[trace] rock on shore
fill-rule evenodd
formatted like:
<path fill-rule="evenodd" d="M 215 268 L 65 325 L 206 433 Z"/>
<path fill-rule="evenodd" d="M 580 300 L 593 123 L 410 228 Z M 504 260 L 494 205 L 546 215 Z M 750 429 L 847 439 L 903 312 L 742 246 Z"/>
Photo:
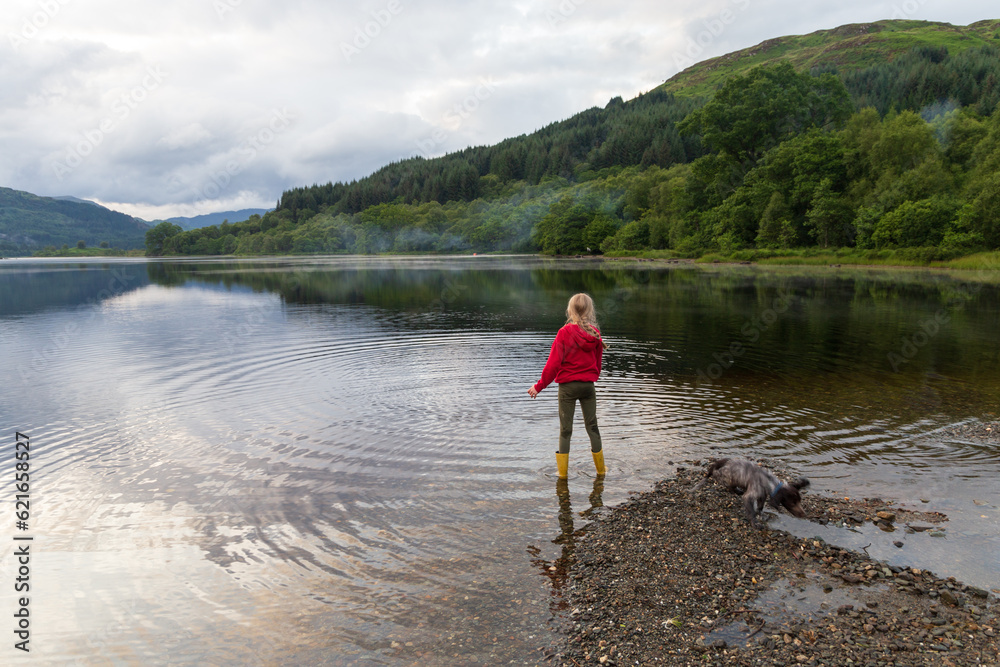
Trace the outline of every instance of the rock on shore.
<path fill-rule="evenodd" d="M 563 665 L 1000 665 L 998 610 L 995 595 L 918 569 L 894 567 L 816 539 L 800 539 L 778 530 L 753 530 L 744 519 L 740 497 L 712 483 L 694 498 L 689 491 L 705 472 L 701 463 L 678 469 L 678 475 L 602 515 L 578 541 L 568 599 L 570 612 L 566 639 L 549 654 L 551 662 Z M 803 504 L 813 521 L 841 523 L 872 521 L 933 530 L 947 519 L 941 514 L 910 511 L 873 499 L 857 501 L 806 494 Z"/>

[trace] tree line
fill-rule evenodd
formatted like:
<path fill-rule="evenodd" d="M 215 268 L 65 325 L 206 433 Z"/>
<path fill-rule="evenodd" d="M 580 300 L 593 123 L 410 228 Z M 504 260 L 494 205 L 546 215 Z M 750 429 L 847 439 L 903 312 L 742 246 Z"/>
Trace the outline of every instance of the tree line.
<path fill-rule="evenodd" d="M 617 99 L 529 135 L 428 160 L 417 158 L 390 164 L 363 180 L 287 190 L 273 212 L 244 221 L 184 232 L 164 222 L 147 234 L 148 254 L 236 254 L 374 252 L 507 251 L 564 254 L 668 250 L 687 255 L 755 249 L 854 247 L 859 249 L 934 248 L 937 253 L 956 254 L 1000 247 L 1000 231 L 991 213 L 1000 201 L 1000 118 L 994 111 L 1000 99 L 1000 50 L 990 46 L 967 49 L 953 56 L 946 49 L 919 47 L 889 62 L 843 74 L 828 69 L 800 73 L 784 62 L 728 78 L 710 100 L 681 98 L 655 90 L 627 102 Z"/>

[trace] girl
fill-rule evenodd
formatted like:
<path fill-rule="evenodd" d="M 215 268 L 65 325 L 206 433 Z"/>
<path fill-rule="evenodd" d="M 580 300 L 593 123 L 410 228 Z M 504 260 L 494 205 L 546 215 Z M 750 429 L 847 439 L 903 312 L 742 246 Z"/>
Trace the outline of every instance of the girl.
<path fill-rule="evenodd" d="M 597 476 L 603 476 L 606 472 L 596 413 L 596 396 L 594 384 L 601 372 L 603 351 L 606 347 L 597 324 L 593 300 L 586 293 L 579 293 L 570 298 L 567 308 L 567 322 L 558 332 L 539 381 L 528 390 L 528 394 L 533 398 L 553 381 L 559 383 L 558 398 L 560 425 L 559 449 L 556 454 L 558 475 L 560 479 L 567 479 L 570 442 L 576 401 L 580 400 L 586 431 L 590 439 Z"/>

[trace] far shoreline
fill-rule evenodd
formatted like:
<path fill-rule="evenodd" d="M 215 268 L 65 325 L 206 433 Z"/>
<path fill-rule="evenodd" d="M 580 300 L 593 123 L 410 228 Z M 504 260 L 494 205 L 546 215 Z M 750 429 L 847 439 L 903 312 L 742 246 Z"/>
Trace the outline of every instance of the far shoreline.
<path fill-rule="evenodd" d="M 338 253 L 243 255 L 174 255 L 148 256 L 141 250 L 102 249 L 90 248 L 83 250 L 75 248 L 50 254 L 35 253 L 29 256 L 5 256 L 0 259 L 64 259 L 68 260 L 100 258 L 109 259 L 122 258 L 160 261 L 201 259 L 208 260 L 256 260 L 326 258 L 397 258 L 425 257 L 429 258 L 514 257 L 556 260 L 578 260 L 704 266 L 729 266 L 884 269 L 922 269 L 970 272 L 1000 272 L 1000 251 L 978 253 L 943 261 L 908 260 L 890 255 L 884 259 L 853 253 L 771 255 L 744 260 L 741 252 L 728 257 L 715 253 L 707 253 L 698 257 L 684 257 L 675 255 L 669 251 L 646 251 L 629 254 L 620 253 L 604 254 L 549 255 L 538 253 L 463 252 L 459 253 Z"/>

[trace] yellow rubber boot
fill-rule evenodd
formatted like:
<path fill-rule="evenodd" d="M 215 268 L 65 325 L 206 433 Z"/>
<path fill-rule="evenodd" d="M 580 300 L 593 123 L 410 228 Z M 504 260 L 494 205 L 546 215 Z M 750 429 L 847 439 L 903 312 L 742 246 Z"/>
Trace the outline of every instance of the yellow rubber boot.
<path fill-rule="evenodd" d="M 597 476 L 604 476 L 607 471 L 604 460 L 603 450 L 596 452 L 592 452 L 596 470 Z"/>
<path fill-rule="evenodd" d="M 568 460 L 569 454 L 565 452 L 565 454 L 557 452 L 556 455 L 558 475 L 558 479 L 567 479 L 568 475 Z"/>

